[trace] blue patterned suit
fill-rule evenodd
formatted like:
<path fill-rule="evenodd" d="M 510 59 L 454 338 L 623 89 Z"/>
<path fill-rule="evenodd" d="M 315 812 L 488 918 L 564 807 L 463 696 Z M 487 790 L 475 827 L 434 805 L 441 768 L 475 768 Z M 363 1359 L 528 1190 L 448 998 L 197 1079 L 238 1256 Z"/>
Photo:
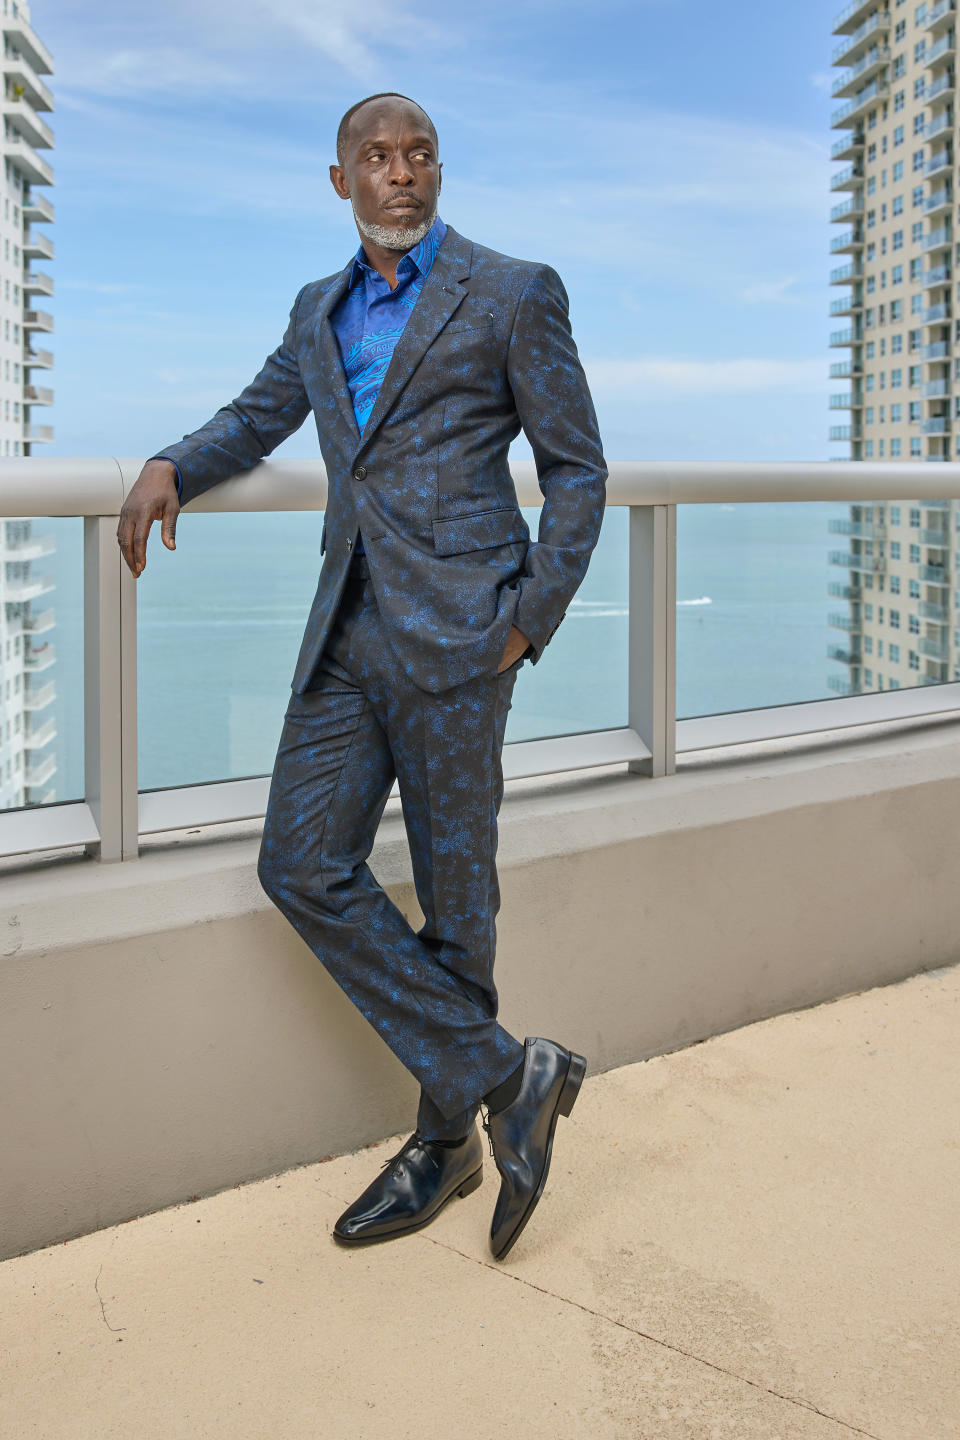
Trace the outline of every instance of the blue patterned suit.
<path fill-rule="evenodd" d="M 537 663 L 585 574 L 603 514 L 606 471 L 592 402 L 569 326 L 566 292 L 555 270 L 474 244 L 448 226 L 397 343 L 361 432 L 330 316 L 349 287 L 354 264 L 299 291 L 283 340 L 248 387 L 201 428 L 161 453 L 178 465 L 184 505 L 221 480 L 255 465 L 314 412 L 329 484 L 320 575 L 297 660 L 271 783 L 258 871 L 263 887 L 421 1086 L 418 1128 L 425 1138 L 455 1138 L 470 1128 L 480 1098 L 522 1063 L 525 1048 L 498 1023 L 493 969 L 498 893 L 495 862 L 503 735 L 519 663 L 497 674 L 511 624 L 528 636 L 530 662 Z M 416 933 L 377 884 L 366 862 L 393 778 L 397 777 L 424 926 Z M 537 540 L 531 543 L 509 471 L 506 452 L 522 427 L 532 447 L 544 500 Z"/>

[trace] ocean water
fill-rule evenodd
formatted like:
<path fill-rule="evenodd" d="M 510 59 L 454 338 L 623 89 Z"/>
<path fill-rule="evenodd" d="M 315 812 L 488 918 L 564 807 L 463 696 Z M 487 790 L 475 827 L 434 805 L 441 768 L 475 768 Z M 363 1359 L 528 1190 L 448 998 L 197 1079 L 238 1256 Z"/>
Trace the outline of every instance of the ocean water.
<path fill-rule="evenodd" d="M 272 768 L 295 663 L 319 568 L 320 514 L 186 515 L 179 522 L 176 552 L 163 548 L 155 525 L 138 588 L 139 788 L 150 789 L 268 774 Z M 843 638 L 827 624 L 828 613 L 846 606 L 827 592 L 828 582 L 846 577 L 827 560 L 838 539 L 828 533 L 828 518 L 850 514 L 844 503 L 781 503 L 678 507 L 677 704 L 682 717 L 833 697 L 826 677 L 843 669 L 827 658 L 827 645 Z M 507 734 L 508 742 L 624 725 L 627 717 L 627 510 L 610 507 L 586 579 L 539 665 L 520 669 Z M 58 552 L 32 567 L 51 576 L 58 588 L 33 608 L 55 607 L 57 627 L 45 637 L 57 647 L 55 663 L 58 772 L 54 781 L 57 801 L 82 797 L 82 523 L 76 519 L 36 520 L 34 535 L 55 534 Z M 524 511 L 535 535 L 538 511 Z"/>

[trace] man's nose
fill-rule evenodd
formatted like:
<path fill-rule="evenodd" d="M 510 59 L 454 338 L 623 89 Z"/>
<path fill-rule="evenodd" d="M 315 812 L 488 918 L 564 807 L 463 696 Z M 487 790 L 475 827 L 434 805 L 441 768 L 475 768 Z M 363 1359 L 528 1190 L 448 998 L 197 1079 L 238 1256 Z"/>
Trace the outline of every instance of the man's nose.
<path fill-rule="evenodd" d="M 392 158 L 388 171 L 388 180 L 390 184 L 405 185 L 413 184 L 414 178 L 411 169 L 402 155 L 397 154 Z"/>

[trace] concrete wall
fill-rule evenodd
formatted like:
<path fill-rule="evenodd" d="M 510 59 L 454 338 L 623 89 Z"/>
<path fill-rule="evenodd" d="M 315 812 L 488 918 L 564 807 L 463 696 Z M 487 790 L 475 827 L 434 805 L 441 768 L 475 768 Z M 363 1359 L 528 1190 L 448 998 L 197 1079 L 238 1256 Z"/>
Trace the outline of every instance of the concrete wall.
<path fill-rule="evenodd" d="M 259 888 L 255 870 L 260 826 L 250 824 L 152 839 L 136 862 L 110 865 L 65 856 L 6 865 L 0 883 L 0 1255 L 11 1255 L 413 1128 L 418 1087 Z M 502 814 L 500 945 L 496 971 L 503 1021 L 515 1034 L 547 1034 L 587 1054 L 590 1074 L 670 1050 L 760 1018 L 894 980 L 960 958 L 960 724 L 940 720 L 927 726 L 783 755 L 697 765 L 660 781 L 607 772 L 509 786 Z M 417 917 L 399 816 L 394 808 L 381 828 L 373 869 L 407 913 Z"/>

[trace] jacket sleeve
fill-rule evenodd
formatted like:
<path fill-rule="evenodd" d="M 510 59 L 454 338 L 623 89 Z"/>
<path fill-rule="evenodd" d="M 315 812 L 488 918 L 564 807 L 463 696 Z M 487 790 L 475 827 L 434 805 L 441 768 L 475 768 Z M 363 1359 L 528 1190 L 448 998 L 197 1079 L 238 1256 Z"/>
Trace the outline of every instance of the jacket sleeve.
<path fill-rule="evenodd" d="M 535 664 L 563 617 L 567 606 L 582 581 L 599 534 L 604 510 L 607 473 L 593 403 L 570 327 L 567 294 L 558 273 L 542 264 L 530 279 L 520 299 L 508 349 L 507 372 L 520 422 L 533 450 L 539 485 L 544 497 L 537 538 L 529 548 L 513 623 L 528 637 Z"/>
<path fill-rule="evenodd" d="M 177 468 L 181 506 L 225 479 L 254 467 L 302 424 L 311 409 L 297 361 L 296 331 L 298 312 L 306 286 L 297 294 L 283 339 L 248 386 L 200 428 L 151 457 L 170 460 Z"/>

